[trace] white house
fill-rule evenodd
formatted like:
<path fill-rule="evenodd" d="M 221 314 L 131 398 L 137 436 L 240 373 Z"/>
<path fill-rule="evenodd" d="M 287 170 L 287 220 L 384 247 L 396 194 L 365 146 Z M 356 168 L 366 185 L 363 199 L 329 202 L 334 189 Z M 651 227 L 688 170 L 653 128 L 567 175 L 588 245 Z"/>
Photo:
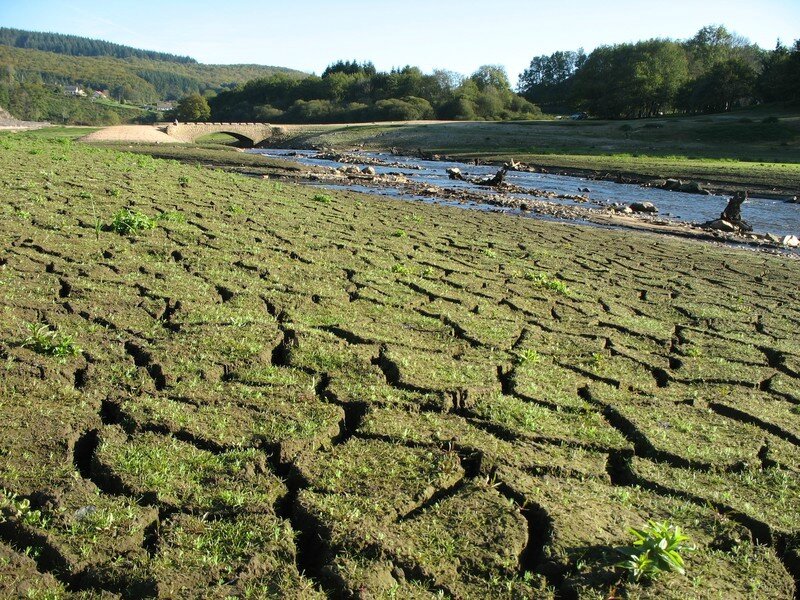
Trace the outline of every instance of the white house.
<path fill-rule="evenodd" d="M 79 86 L 69 85 L 71 86 L 64 86 L 63 91 L 64 95 L 78 97 L 84 97 L 88 94 Z"/>

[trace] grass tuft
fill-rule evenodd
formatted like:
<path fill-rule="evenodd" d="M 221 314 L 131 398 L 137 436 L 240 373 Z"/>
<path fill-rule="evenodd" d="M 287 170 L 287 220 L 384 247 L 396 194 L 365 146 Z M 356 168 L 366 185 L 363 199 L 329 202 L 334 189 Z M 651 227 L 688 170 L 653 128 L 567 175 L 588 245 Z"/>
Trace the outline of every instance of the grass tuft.
<path fill-rule="evenodd" d="M 129 209 L 120 209 L 113 217 L 109 227 L 110 230 L 123 235 L 137 235 L 141 232 L 147 230 L 152 229 L 156 227 L 156 221 L 141 212 Z"/>

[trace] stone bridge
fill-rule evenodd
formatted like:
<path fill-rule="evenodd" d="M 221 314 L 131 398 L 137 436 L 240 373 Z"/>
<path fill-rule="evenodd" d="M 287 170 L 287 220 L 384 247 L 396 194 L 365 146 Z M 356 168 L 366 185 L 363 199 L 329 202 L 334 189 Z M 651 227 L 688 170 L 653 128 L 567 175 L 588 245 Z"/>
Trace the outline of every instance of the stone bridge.
<path fill-rule="evenodd" d="M 204 136 L 215 133 L 226 133 L 254 147 L 262 142 L 275 136 L 280 132 L 281 128 L 275 127 L 267 123 L 231 123 L 209 122 L 194 122 L 188 123 L 168 124 L 164 130 L 166 134 L 180 141 L 190 143 Z"/>

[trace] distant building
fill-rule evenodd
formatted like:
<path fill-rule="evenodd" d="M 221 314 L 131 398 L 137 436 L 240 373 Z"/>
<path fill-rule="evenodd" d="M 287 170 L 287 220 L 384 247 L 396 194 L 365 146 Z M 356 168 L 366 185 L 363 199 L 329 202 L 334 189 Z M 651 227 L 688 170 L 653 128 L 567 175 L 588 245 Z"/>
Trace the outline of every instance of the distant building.
<path fill-rule="evenodd" d="M 176 104 L 174 101 L 160 101 L 156 103 L 156 110 L 160 112 L 164 112 L 172 110 L 175 108 Z"/>
<path fill-rule="evenodd" d="M 92 95 L 93 100 L 94 99 L 108 99 L 108 91 L 106 90 L 95 90 Z"/>
<path fill-rule="evenodd" d="M 78 86 L 71 85 L 69 86 L 64 86 L 63 91 L 64 95 L 78 97 L 86 97 L 86 92 L 82 88 Z"/>

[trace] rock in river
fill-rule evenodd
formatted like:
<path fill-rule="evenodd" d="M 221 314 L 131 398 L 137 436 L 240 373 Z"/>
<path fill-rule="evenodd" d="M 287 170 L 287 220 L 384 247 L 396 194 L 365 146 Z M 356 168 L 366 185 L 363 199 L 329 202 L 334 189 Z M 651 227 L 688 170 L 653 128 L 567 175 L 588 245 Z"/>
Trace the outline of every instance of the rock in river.
<path fill-rule="evenodd" d="M 641 213 L 651 213 L 653 214 L 658 213 L 658 209 L 653 203 L 649 202 L 635 202 L 629 205 L 630 209 L 634 212 Z"/>

